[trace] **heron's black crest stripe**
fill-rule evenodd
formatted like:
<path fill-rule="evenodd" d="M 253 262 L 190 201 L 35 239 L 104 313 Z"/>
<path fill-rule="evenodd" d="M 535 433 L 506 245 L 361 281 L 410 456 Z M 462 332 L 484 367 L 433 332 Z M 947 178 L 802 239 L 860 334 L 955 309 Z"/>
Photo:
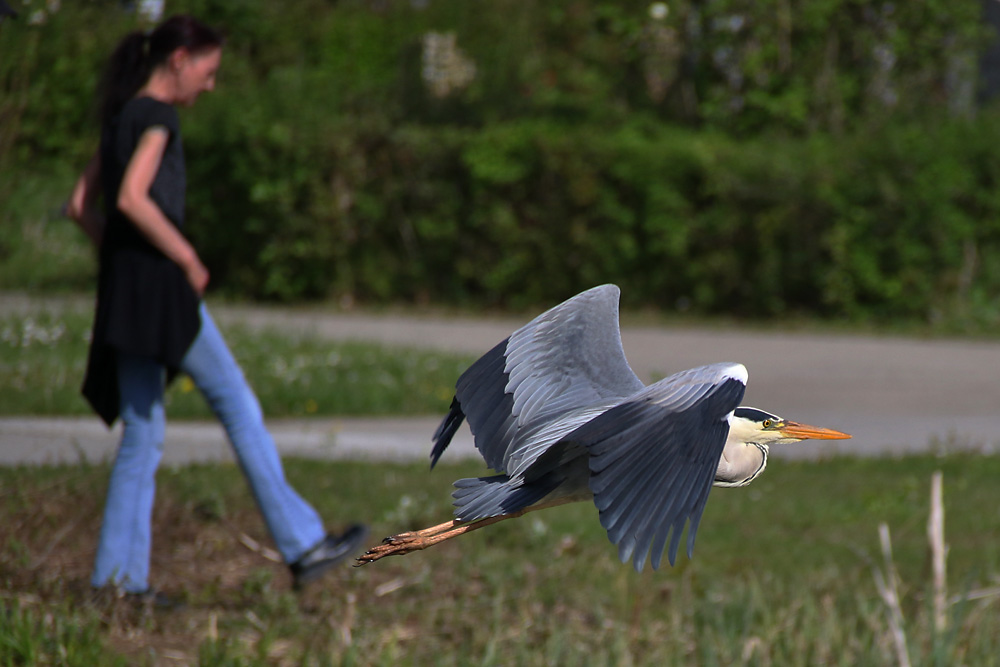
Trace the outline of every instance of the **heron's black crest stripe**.
<path fill-rule="evenodd" d="M 734 412 L 734 416 L 744 418 L 756 422 L 762 422 L 766 419 L 774 420 L 776 421 L 780 419 L 777 416 L 755 408 L 749 407 L 737 407 Z"/>

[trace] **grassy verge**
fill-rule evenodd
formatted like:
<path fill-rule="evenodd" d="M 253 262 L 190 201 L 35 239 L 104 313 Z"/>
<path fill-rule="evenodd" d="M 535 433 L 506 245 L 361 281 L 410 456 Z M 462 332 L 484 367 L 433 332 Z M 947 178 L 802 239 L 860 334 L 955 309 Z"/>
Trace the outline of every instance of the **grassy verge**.
<path fill-rule="evenodd" d="M 951 606 L 946 632 L 932 632 L 925 533 L 930 475 L 944 471 L 950 596 L 992 587 L 1000 574 L 999 460 L 984 457 L 950 456 L 879 460 L 840 459 L 819 463 L 780 462 L 749 489 L 714 490 L 701 526 L 694 560 L 640 574 L 618 562 L 590 504 L 565 506 L 498 525 L 422 552 L 356 569 L 344 567 L 298 597 L 291 592 L 285 568 L 243 545 L 242 536 L 269 543 L 238 470 L 222 464 L 161 470 L 155 519 L 153 583 L 187 602 L 185 609 L 168 612 L 135 609 L 115 600 L 92 600 L 87 584 L 108 470 L 103 466 L 0 469 L 0 523 L 7 538 L 0 547 L 0 664 L 127 664 L 278 665 L 402 664 L 483 665 L 891 664 L 894 658 L 886 611 L 873 584 L 872 563 L 879 562 L 878 523 L 890 525 L 910 654 L 915 664 L 998 664 L 995 642 L 1000 629 L 996 595 Z M 291 461 L 288 477 L 331 523 L 361 518 L 372 523 L 373 538 L 442 521 L 449 515 L 449 484 L 454 478 L 483 472 L 471 462 L 427 472 L 425 466 Z"/>
<path fill-rule="evenodd" d="M 388 347 L 358 342 L 331 342 L 275 331 L 251 332 L 241 327 L 228 327 L 224 334 L 269 417 L 284 417 L 305 415 L 359 415 L 439 413 L 446 409 L 453 393 L 455 380 L 474 358 L 425 351 Z M 56 315 L 49 313 L 0 317 L 0 396 L 0 415 L 62 415 L 91 414 L 79 391 L 85 369 L 91 316 L 72 312 Z M 170 387 L 166 400 L 169 416 L 180 418 L 208 418 L 208 409 L 189 379 L 182 377 Z"/>

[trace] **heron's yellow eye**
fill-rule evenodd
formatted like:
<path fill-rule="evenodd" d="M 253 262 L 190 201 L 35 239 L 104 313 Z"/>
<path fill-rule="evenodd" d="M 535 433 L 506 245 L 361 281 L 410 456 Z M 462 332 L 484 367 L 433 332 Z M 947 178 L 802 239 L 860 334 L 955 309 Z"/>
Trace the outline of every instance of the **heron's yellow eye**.
<path fill-rule="evenodd" d="M 769 419 L 765 419 L 762 423 L 762 424 L 764 428 L 768 428 L 772 425 L 773 421 Z"/>

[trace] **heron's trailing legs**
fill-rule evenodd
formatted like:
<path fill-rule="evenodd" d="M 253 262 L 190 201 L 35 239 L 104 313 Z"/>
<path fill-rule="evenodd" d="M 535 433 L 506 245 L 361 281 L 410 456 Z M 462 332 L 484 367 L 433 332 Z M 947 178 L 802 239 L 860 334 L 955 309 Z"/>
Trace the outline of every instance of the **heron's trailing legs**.
<path fill-rule="evenodd" d="M 419 530 L 401 533 L 384 538 L 381 544 L 374 546 L 356 559 L 355 567 L 359 567 L 390 555 L 402 555 L 427 548 L 446 540 L 505 520 L 519 517 L 529 512 L 571 502 L 571 499 L 560 499 L 553 502 L 531 506 L 511 513 L 468 522 L 454 520 Z"/>
<path fill-rule="evenodd" d="M 514 513 L 487 518 L 472 522 L 463 522 L 454 520 L 420 530 L 401 533 L 384 538 L 382 544 L 374 546 L 356 559 L 355 567 L 358 567 L 391 555 L 404 555 L 411 552 L 427 548 L 443 541 L 504 520 L 521 516 L 530 510 L 526 509 Z"/>

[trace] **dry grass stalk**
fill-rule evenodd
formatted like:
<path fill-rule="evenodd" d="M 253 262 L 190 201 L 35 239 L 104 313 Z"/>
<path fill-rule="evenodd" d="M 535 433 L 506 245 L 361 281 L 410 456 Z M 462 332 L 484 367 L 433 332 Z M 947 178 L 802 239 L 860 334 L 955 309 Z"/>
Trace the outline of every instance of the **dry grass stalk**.
<path fill-rule="evenodd" d="M 273 562 L 279 563 L 283 563 L 283 559 L 278 552 L 263 545 L 242 531 L 237 531 L 237 537 L 238 541 L 252 551 Z"/>
<path fill-rule="evenodd" d="M 944 536 L 944 513 L 942 483 L 943 474 L 938 470 L 932 475 L 931 484 L 931 504 L 927 530 L 929 544 L 931 555 L 933 582 L 933 590 L 934 628 L 936 633 L 941 633 L 946 629 L 947 621 L 947 596 L 946 565 L 947 549 Z"/>
<path fill-rule="evenodd" d="M 882 521 L 879 525 L 880 542 L 885 563 L 885 575 L 876 566 L 873 571 L 876 586 L 881 597 L 889 612 L 889 625 L 898 663 L 902 667 L 911 667 L 904 627 L 904 621 L 898 593 L 897 582 L 898 578 L 892 557 L 890 533 L 888 525 Z"/>

